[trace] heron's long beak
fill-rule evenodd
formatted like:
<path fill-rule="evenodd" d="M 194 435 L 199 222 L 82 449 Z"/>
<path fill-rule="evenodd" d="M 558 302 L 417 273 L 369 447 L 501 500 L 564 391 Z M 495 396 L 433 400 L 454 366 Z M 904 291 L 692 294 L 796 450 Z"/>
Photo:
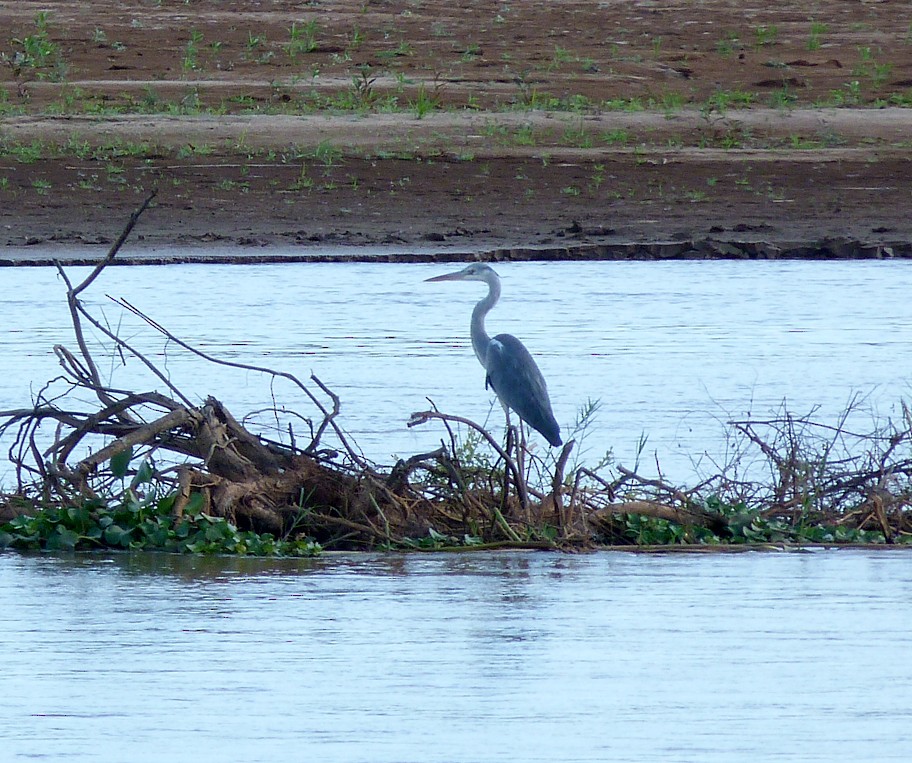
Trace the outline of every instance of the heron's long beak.
<path fill-rule="evenodd" d="M 461 280 L 462 276 L 462 271 L 458 271 L 451 273 L 435 276 L 424 280 L 427 282 L 433 282 L 455 280 Z"/>

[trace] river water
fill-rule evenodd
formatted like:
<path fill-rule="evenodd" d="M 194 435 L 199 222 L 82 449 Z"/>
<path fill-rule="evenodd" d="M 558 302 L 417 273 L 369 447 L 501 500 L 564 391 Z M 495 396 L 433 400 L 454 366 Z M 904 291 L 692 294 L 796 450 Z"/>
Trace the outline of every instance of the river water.
<path fill-rule="evenodd" d="M 902 551 L 687 555 L 592 554 L 328 555 L 312 560 L 207 559 L 151 555 L 71 556 L 0 554 L 0 639 L 5 697 L 0 704 L 0 759 L 98 761 L 214 760 L 427 763 L 450 761 L 906 761 L 912 748 L 912 566 Z M 539 360 L 565 431 L 586 399 L 601 399 L 602 408 L 582 447 L 589 459 L 612 447 L 620 462 L 632 465 L 641 435 L 649 436 L 644 463 L 681 476 L 725 455 L 724 419 L 780 408 L 835 419 L 854 394 L 862 397 L 860 428 L 894 412 L 898 399 L 908 395 L 912 334 L 912 262 L 681 262 L 501 264 L 505 298 L 489 319 L 490 332 L 511 331 L 523 339 Z M 443 433 L 432 427 L 406 429 L 407 415 L 431 398 L 443 410 L 500 425 L 468 341 L 468 316 L 481 286 L 423 282 L 447 266 L 367 264 L 111 267 L 84 300 L 194 399 L 216 394 L 238 415 L 276 403 L 313 414 L 294 387 L 249 372 L 211 367 L 171 345 L 104 297 L 124 297 L 196 347 L 225 359 L 320 376 L 343 400 L 343 425 L 369 456 L 380 461 L 434 447 Z M 61 282 L 52 269 L 0 270 L 0 409 L 23 406 L 58 370 L 52 344 L 74 345 Z M 135 363 L 108 357 L 100 366 L 109 383 L 137 390 L 154 386 Z"/>
<path fill-rule="evenodd" d="M 836 551 L 681 555 L 492 553 L 448 555 L 327 555 L 312 561 L 277 561 L 137 555 L 59 557 L 0 553 L 0 627 L 4 696 L 0 706 L 0 757 L 4 760 L 133 761 L 242 761 L 309 760 L 346 763 L 601 761 L 907 761 L 912 747 L 912 566 L 902 551 Z"/>
<path fill-rule="evenodd" d="M 489 333 L 514 332 L 531 349 L 547 379 L 556 415 L 566 435 L 587 400 L 600 400 L 601 408 L 577 450 L 584 462 L 594 463 L 610 448 L 620 463 L 632 467 L 645 436 L 640 468 L 688 481 L 692 475 L 714 473 L 730 452 L 724 422 L 749 415 L 762 418 L 782 409 L 834 423 L 850 401 L 858 398 L 853 427 L 868 430 L 875 420 L 897 415 L 897 402 L 908 395 L 912 346 L 912 262 L 692 261 L 678 262 L 505 263 L 496 266 L 503 279 L 503 299 L 488 318 Z M 305 379 L 314 372 L 342 398 L 341 423 L 369 458 L 381 462 L 435 448 L 444 434 L 440 426 L 405 427 L 411 412 L 428 408 L 428 397 L 442 410 L 502 428 L 502 412 L 493 402 L 468 340 L 469 313 L 486 287 L 470 283 L 425 283 L 423 279 L 458 267 L 445 265 L 329 263 L 243 266 L 205 265 L 111 267 L 84 295 L 84 302 L 160 367 L 194 401 L 217 395 L 238 416 L 278 404 L 312 417 L 317 413 L 296 388 L 281 380 L 273 384 L 259 374 L 211 366 L 171 344 L 105 297 L 124 297 L 193 346 L 224 359 L 285 370 Z M 3 268 L 0 295 L 0 363 L 0 409 L 19 407 L 60 370 L 51 349 L 58 342 L 75 349 L 61 280 L 52 268 Z M 163 386 L 132 360 L 124 368 L 118 356 L 100 355 L 103 377 L 113 385 L 137 390 Z M 88 270 L 70 268 L 74 281 Z M 259 416 L 267 428 L 275 418 Z"/>

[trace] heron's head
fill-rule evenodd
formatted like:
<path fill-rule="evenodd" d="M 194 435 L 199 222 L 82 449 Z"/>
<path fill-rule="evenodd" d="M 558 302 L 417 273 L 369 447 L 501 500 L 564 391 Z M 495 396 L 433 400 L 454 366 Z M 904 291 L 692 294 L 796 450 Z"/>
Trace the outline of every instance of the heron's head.
<path fill-rule="evenodd" d="M 446 281 L 480 281 L 487 282 L 498 277 L 496 273 L 489 265 L 482 263 L 473 263 L 459 271 L 425 279 L 429 282 Z"/>

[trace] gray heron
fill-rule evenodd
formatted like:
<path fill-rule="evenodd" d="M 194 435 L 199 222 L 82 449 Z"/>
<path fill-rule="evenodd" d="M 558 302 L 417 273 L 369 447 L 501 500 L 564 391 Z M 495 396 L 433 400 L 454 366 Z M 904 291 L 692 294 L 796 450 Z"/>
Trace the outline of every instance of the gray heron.
<path fill-rule="evenodd" d="M 531 354 L 517 338 L 509 334 L 499 334 L 492 339 L 486 332 L 484 323 L 486 315 L 496 305 L 501 293 L 500 278 L 488 264 L 474 263 L 459 271 L 426 279 L 430 282 L 447 281 L 480 281 L 488 284 L 488 294 L 475 305 L 471 320 L 471 338 L 474 351 L 486 372 L 485 387 L 493 389 L 509 417 L 510 408 L 524 421 L 544 436 L 551 446 L 561 446 L 560 428 L 553 414 L 545 380 Z"/>

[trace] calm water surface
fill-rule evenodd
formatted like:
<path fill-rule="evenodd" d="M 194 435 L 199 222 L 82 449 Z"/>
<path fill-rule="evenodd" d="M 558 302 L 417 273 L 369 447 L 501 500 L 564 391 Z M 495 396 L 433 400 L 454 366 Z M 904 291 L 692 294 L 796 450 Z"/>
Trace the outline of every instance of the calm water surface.
<path fill-rule="evenodd" d="M 908 761 L 912 742 L 912 566 L 904 553 L 837 552 L 708 556 L 562 555 L 334 556 L 298 563 L 146 556 L 74 557 L 0 555 L 0 638 L 5 696 L 0 705 L 0 759 L 101 760 L 134 760 L 303 760 L 408 763 L 446 761 Z M 504 264 L 504 299 L 489 319 L 489 331 L 517 333 L 537 356 L 565 431 L 586 399 L 601 399 L 604 408 L 583 446 L 593 460 L 612 447 L 622 463 L 632 464 L 641 433 L 648 435 L 647 459 L 676 475 L 725 456 L 722 420 L 747 414 L 766 415 L 786 399 L 791 411 L 835 419 L 855 393 L 865 398 L 859 429 L 908 396 L 912 334 L 912 263 L 686 262 Z M 441 409 L 484 421 L 492 409 L 468 341 L 469 313 L 482 292 L 476 284 L 423 284 L 447 265 L 324 265 L 111 267 L 85 298 L 192 398 L 218 395 L 237 415 L 277 403 L 313 415 L 293 387 L 246 372 L 212 368 L 187 355 L 106 300 L 104 294 L 125 297 L 193 345 L 221 357 L 320 377 L 343 398 L 343 424 L 371 458 L 382 460 L 435 447 L 442 433 L 432 427 L 407 430 L 404 422 L 431 397 Z M 52 269 L 0 270 L 0 409 L 22 406 L 58 370 L 53 344 L 73 344 L 62 284 Z M 113 385 L 145 390 L 156 385 L 136 365 L 107 360 L 102 372 Z"/>
<path fill-rule="evenodd" d="M 577 556 L 518 553 L 446 556 L 331 556 L 312 561 L 278 562 L 157 556 L 72 557 L 0 555 L 0 649 L 3 655 L 4 700 L 0 705 L 0 756 L 4 760 L 142 761 L 197 760 L 431 763 L 446 761 L 907 761 L 912 747 L 912 565 L 902 552 L 835 551 L 724 555 L 640 555 L 613 553 Z"/>
<path fill-rule="evenodd" d="M 499 265 L 505 295 L 488 320 L 489 333 L 514 332 L 531 348 L 547 378 L 556 414 L 566 433 L 586 400 L 599 399 L 603 408 L 580 449 L 591 463 L 610 448 L 624 465 L 633 465 L 641 435 L 648 437 L 644 466 L 684 478 L 696 469 L 714 473 L 714 463 L 726 460 L 725 421 L 735 416 L 767 416 L 784 402 L 798 416 L 817 408 L 817 418 L 833 423 L 854 395 L 864 401 L 854 425 L 863 430 L 876 418 L 895 414 L 896 401 L 909 394 L 912 341 L 912 263 L 908 262 L 684 262 L 520 263 Z M 312 417 L 316 412 L 294 387 L 252 373 L 210 366 L 169 344 L 104 296 L 124 297 L 190 343 L 221 358 L 284 369 L 304 379 L 314 372 L 342 397 L 342 423 L 369 457 L 381 462 L 436 447 L 443 432 L 432 425 L 410 430 L 404 425 L 412 411 L 426 409 L 428 396 L 443 410 L 501 427 L 502 413 L 494 407 L 468 339 L 470 309 L 485 291 L 482 284 L 424 283 L 424 279 L 456 266 L 368 264 L 293 264 L 254 266 L 189 265 L 109 268 L 84 298 L 141 351 L 146 352 L 192 400 L 215 394 L 238 416 L 278 403 Z M 60 370 L 51 349 L 56 342 L 74 347 L 62 282 L 51 268 L 3 269 L 0 296 L 0 364 L 0 409 L 18 407 Z M 141 390 L 161 385 L 132 362 L 125 368 L 117 358 L 104 360 L 102 373 L 112 384 Z M 88 271 L 74 267 L 73 279 Z"/>

